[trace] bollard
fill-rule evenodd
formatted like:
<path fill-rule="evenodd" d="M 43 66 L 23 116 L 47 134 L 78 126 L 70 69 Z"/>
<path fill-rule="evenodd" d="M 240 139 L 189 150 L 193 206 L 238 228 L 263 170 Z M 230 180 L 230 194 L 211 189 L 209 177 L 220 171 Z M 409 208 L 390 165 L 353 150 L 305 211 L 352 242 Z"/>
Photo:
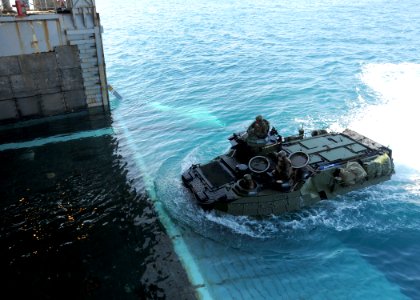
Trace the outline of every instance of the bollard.
<path fill-rule="evenodd" d="M 16 0 L 15 3 L 16 4 L 12 6 L 15 7 L 16 7 L 17 11 L 17 15 L 20 17 L 26 16 L 26 11 L 27 7 L 25 3 L 19 0 Z"/>

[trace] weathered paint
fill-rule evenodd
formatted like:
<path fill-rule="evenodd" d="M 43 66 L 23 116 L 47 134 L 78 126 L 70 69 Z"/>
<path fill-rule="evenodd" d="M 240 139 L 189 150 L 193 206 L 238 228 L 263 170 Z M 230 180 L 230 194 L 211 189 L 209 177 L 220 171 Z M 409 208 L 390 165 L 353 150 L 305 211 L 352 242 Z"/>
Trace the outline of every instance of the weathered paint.
<path fill-rule="evenodd" d="M 15 23 L 16 31 L 19 43 L 20 49 L 20 54 L 24 54 L 24 49 L 23 51 L 24 47 L 23 40 L 22 40 L 20 31 L 19 27 L 19 23 Z M 10 43 L 9 45 L 11 45 Z"/>
<path fill-rule="evenodd" d="M 17 87 L 20 80 L 24 79 L 24 84 L 32 88 L 33 94 L 25 90 L 28 95 L 20 95 L 23 91 L 19 88 L 17 93 L 13 93 L 12 97 L 0 97 L 0 107 L 6 108 L 7 113 L 0 114 L 0 122 L 20 119 L 21 117 L 42 116 L 48 111 L 48 115 L 73 111 L 75 100 L 69 99 L 73 96 L 80 97 L 80 88 L 83 95 L 85 108 L 96 107 L 101 107 L 109 111 L 108 93 L 100 24 L 98 15 L 93 1 L 68 1 L 69 6 L 73 7 L 70 14 L 59 14 L 51 12 L 38 13 L 22 17 L 10 15 L 0 15 L 0 58 L 27 55 L 37 55 L 50 52 L 55 52 L 58 47 L 70 45 L 75 45 L 78 50 L 78 61 L 72 67 L 80 68 L 83 82 L 81 86 L 70 92 L 66 87 L 70 85 L 64 81 L 58 87 L 61 91 L 49 91 L 60 95 L 43 95 L 44 92 L 40 91 L 40 86 L 33 82 L 32 75 L 22 73 L 12 74 L 16 77 L 0 78 L 0 89 L 9 95 L 9 89 L 16 90 L 13 86 Z M 67 66 L 62 70 L 58 68 L 44 71 L 58 72 L 60 76 L 65 77 Z M 49 73 L 40 73 L 39 76 L 44 76 L 45 82 L 49 81 Z M 42 104 L 35 106 L 34 102 Z M 11 101 L 17 103 L 12 106 Z M 55 107 L 49 110 L 48 106 Z M 62 105 L 53 101 L 59 101 Z M 23 99 L 22 97 L 33 97 Z M 56 59 L 61 60 L 62 56 Z M 81 107 L 79 103 L 76 107 Z"/>
<path fill-rule="evenodd" d="M 43 26 L 45 38 L 46 46 L 47 44 L 47 49 L 48 51 L 52 51 L 53 50 L 50 43 L 50 39 L 48 27 L 48 22 L 43 22 L 42 24 Z"/>
<path fill-rule="evenodd" d="M 55 46 L 66 45 L 66 41 L 59 37 L 62 35 L 55 23 L 60 21 L 58 17 L 54 20 L 49 17 L 44 19 L 40 19 L 39 16 L 30 16 L 32 17 L 17 18 L 14 20 L 9 17 L 0 17 L 0 39 L 5 42 L 0 44 L 0 56 L 9 56 L 23 54 L 31 54 L 52 51 Z"/>

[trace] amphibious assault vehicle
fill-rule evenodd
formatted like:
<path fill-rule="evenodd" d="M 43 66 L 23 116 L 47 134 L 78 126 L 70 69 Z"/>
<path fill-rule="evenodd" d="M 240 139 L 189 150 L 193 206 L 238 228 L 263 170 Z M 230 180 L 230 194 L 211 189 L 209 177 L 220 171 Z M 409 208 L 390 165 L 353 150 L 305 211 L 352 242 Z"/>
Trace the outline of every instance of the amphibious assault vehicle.
<path fill-rule="evenodd" d="M 231 146 L 228 152 L 213 159 L 209 162 L 202 164 L 194 164 L 182 174 L 182 179 L 186 187 L 194 194 L 196 201 L 202 208 L 209 210 L 213 209 L 236 215 L 260 216 L 275 215 L 309 206 L 321 200 L 333 198 L 340 194 L 344 194 L 389 180 L 394 172 L 392 150 L 354 131 L 347 129 L 340 133 L 326 131 L 322 129 L 313 131 L 306 137 L 302 128 L 296 136 L 281 137 L 273 127 L 265 139 L 250 138 L 246 132 L 235 133 L 229 138 Z M 278 167 L 279 152 L 288 157 L 290 170 L 286 179 L 279 180 L 279 172 Z"/>

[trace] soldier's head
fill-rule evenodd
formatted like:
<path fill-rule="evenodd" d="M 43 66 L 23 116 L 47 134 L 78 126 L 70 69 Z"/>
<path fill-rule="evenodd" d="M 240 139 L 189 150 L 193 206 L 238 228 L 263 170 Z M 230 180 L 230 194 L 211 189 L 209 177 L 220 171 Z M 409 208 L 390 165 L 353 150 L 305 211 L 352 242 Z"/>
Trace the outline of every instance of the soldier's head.
<path fill-rule="evenodd" d="M 252 179 L 251 175 L 249 174 L 245 174 L 243 178 L 248 181 L 251 181 Z"/>
<path fill-rule="evenodd" d="M 282 151 L 278 152 L 277 156 L 282 158 L 287 156 L 287 154 L 284 150 L 280 150 Z"/>
<path fill-rule="evenodd" d="M 263 119 L 262 115 L 257 115 L 259 116 L 256 116 L 255 120 L 256 118 L 256 121 L 261 122 Z"/>

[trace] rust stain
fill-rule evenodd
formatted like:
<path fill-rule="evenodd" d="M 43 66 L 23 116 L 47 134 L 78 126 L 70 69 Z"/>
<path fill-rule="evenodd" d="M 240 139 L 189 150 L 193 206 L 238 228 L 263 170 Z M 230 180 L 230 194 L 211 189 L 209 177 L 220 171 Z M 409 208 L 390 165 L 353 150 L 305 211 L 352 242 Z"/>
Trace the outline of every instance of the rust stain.
<path fill-rule="evenodd" d="M 17 34 L 19 41 L 20 46 L 21 54 L 25 54 L 24 48 L 24 44 L 22 38 L 21 39 L 21 34 L 19 26 L 19 22 L 17 22 L 15 23 Z"/>
<path fill-rule="evenodd" d="M 48 26 L 48 21 L 44 21 L 43 23 L 43 27 L 45 36 L 45 39 L 48 51 L 52 51 L 51 45 L 50 42 Z"/>
<path fill-rule="evenodd" d="M 55 21 L 56 23 L 57 31 L 59 39 L 60 45 L 63 45 L 62 34 L 60 23 L 60 21 Z"/>
<path fill-rule="evenodd" d="M 30 20 L 29 24 L 32 30 L 32 38 L 31 47 L 35 49 L 35 53 L 40 53 L 38 40 L 37 38 L 33 24 L 32 20 L 31 22 Z"/>

